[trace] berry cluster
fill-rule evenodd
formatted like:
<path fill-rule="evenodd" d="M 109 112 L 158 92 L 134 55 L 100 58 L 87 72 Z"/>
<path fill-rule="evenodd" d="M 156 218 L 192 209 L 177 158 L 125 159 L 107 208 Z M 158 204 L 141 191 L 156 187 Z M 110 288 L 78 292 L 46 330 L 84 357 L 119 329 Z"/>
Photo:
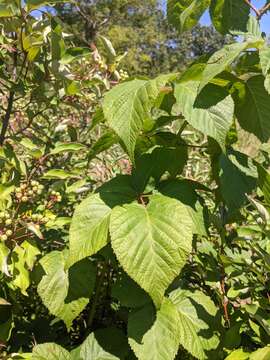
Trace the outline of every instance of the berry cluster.
<path fill-rule="evenodd" d="M 44 188 L 44 186 L 37 181 L 34 180 L 29 183 L 31 184 L 23 183 L 22 183 L 19 187 L 15 189 L 15 196 L 18 202 L 23 202 L 25 203 L 31 200 L 33 200 L 34 197 L 38 195 L 41 195 Z"/>
<path fill-rule="evenodd" d="M 0 212 L 0 241 L 4 241 L 8 240 L 8 238 L 12 236 L 13 232 L 11 229 L 12 221 L 10 214 L 6 211 L 4 212 Z"/>
<path fill-rule="evenodd" d="M 120 68 L 119 73 L 121 80 L 123 80 L 123 81 L 129 78 L 129 74 L 127 73 L 128 72 L 122 69 L 121 70 Z"/>
<path fill-rule="evenodd" d="M 60 202 L 62 201 L 62 197 L 60 193 L 55 191 L 51 191 L 50 197 L 50 201 L 55 203 L 56 202 Z"/>

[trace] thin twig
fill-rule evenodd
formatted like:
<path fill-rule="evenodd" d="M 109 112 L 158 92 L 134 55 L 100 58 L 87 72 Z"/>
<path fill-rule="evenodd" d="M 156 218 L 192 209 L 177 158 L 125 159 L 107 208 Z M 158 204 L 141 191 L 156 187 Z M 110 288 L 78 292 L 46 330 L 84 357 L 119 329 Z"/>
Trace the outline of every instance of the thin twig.
<path fill-rule="evenodd" d="M 266 4 L 259 10 L 260 14 L 258 18 L 260 19 L 269 9 L 270 11 L 270 3 L 269 3 L 267 4 Z"/>
<path fill-rule="evenodd" d="M 248 0 L 244 0 L 247 5 L 256 13 L 257 18 L 260 18 L 261 14 L 259 9 L 258 9 Z"/>

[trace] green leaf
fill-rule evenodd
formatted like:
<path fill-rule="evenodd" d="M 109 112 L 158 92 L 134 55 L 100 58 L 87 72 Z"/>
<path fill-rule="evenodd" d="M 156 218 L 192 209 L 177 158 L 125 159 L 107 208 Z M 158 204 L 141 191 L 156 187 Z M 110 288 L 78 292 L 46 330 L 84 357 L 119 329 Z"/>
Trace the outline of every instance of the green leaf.
<path fill-rule="evenodd" d="M 250 355 L 249 360 L 269 360 L 270 358 L 270 346 L 266 346 L 266 347 L 259 349 L 254 352 Z"/>
<path fill-rule="evenodd" d="M 219 160 L 220 172 L 220 188 L 222 196 L 229 209 L 238 209 L 247 201 L 246 194 L 250 194 L 256 186 L 256 176 L 250 168 L 251 166 L 246 155 L 242 153 L 235 151 L 231 151 L 227 156 L 223 154 L 221 155 Z"/>
<path fill-rule="evenodd" d="M 217 323 L 217 319 L 216 317 L 218 312 L 216 307 L 210 298 L 200 291 L 193 291 L 178 289 L 170 293 L 170 299 L 176 307 L 178 312 L 179 334 L 180 344 L 195 357 L 199 359 L 208 359 L 212 358 L 208 352 L 217 348 L 219 340 L 214 330 Z"/>
<path fill-rule="evenodd" d="M 259 174 L 258 181 L 258 185 L 263 193 L 264 194 L 265 202 L 268 204 L 266 205 L 270 205 L 270 176 L 269 172 L 264 169 L 260 164 L 257 165 L 258 171 L 258 176 Z"/>
<path fill-rule="evenodd" d="M 205 220 L 206 214 L 204 213 L 204 209 L 198 196 L 195 190 L 195 186 L 190 181 L 186 180 L 180 180 L 176 179 L 178 180 L 166 181 L 160 184 L 159 190 L 163 195 L 174 198 L 186 205 L 191 217 L 193 221 L 193 234 L 207 235 L 206 225 L 207 227 L 206 218 Z"/>
<path fill-rule="evenodd" d="M 73 172 L 68 172 L 64 170 L 60 169 L 51 169 L 53 170 L 48 170 L 43 176 L 44 179 L 49 179 L 47 180 L 54 179 L 59 179 L 64 180 L 70 178 L 76 178 L 79 176 L 76 174 L 71 173 Z"/>
<path fill-rule="evenodd" d="M 49 153 L 52 155 L 58 154 L 64 152 L 76 152 L 87 149 L 86 148 L 86 146 L 82 144 L 78 143 L 58 143 L 54 146 L 56 147 Z"/>
<path fill-rule="evenodd" d="M 164 132 L 162 133 L 158 133 L 149 140 L 154 142 L 151 147 L 146 153 L 139 157 L 136 157 L 136 161 L 135 166 L 132 172 L 132 181 L 139 194 L 143 193 L 148 182 L 152 177 L 157 184 L 160 180 L 163 174 L 168 173 L 171 177 L 175 177 L 177 174 L 181 174 L 186 164 L 188 157 L 188 149 L 184 141 L 179 139 L 175 134 Z"/>
<path fill-rule="evenodd" d="M 144 123 L 151 118 L 150 111 L 160 92 L 160 88 L 167 83 L 172 75 L 164 75 L 152 80 L 143 80 L 137 79 L 123 83 L 115 87 L 106 94 L 103 105 L 104 116 L 107 120 L 109 125 L 117 134 L 126 146 L 129 155 L 133 160 L 133 155 L 137 138 L 140 132 L 143 128 Z"/>
<path fill-rule="evenodd" d="M 60 346 L 54 343 L 43 343 L 45 344 L 36 345 L 33 350 L 32 358 L 30 359 L 35 360 L 71 360 L 71 356 L 70 356 L 69 352 Z"/>
<path fill-rule="evenodd" d="M 235 43 L 225 46 L 220 50 L 216 52 L 210 57 L 204 70 L 202 76 L 202 80 L 200 85 L 199 92 L 205 86 L 217 75 L 223 71 L 236 60 L 236 59 L 241 53 L 243 51 L 248 47 L 248 43 L 245 42 L 241 43 Z"/>
<path fill-rule="evenodd" d="M 8 276 L 10 276 L 8 269 L 7 261 L 9 253 L 10 252 L 9 249 L 4 243 L 0 242 L 0 269 L 2 273 Z"/>
<path fill-rule="evenodd" d="M 91 333 L 86 339 L 80 347 L 75 350 L 74 349 L 71 353 L 71 360 L 119 360 L 119 358 L 107 352 L 100 346 L 95 337 L 94 333 Z"/>
<path fill-rule="evenodd" d="M 73 47 L 74 48 L 67 49 L 65 53 L 62 58 L 61 57 L 60 63 L 64 64 L 68 64 L 77 59 L 83 57 L 85 57 L 91 54 L 91 52 L 89 48 Z"/>
<path fill-rule="evenodd" d="M 234 351 L 224 360 L 248 360 L 249 358 L 250 353 L 245 352 L 243 349 L 238 349 Z"/>
<path fill-rule="evenodd" d="M 131 337 L 134 332 L 133 326 L 134 328 L 140 327 L 140 325 L 133 321 L 132 327 L 129 322 L 129 344 L 139 360 L 170 360 L 174 359 L 177 353 L 179 345 L 179 330 L 180 326 L 178 318 L 178 313 L 176 308 L 169 299 L 164 298 L 160 310 L 157 312 L 156 319 L 152 327 L 145 333 L 141 339 L 137 336 Z M 136 328 L 135 332 L 136 336 L 138 331 Z"/>
<path fill-rule="evenodd" d="M 70 2 L 70 0 L 26 0 L 27 10 L 27 11 L 31 11 L 50 4 L 65 3 Z"/>
<path fill-rule="evenodd" d="M 80 205 L 76 207 L 71 223 L 69 244 L 70 252 L 68 263 L 70 265 L 84 258 L 92 255 L 96 253 L 106 245 L 108 241 L 108 231 L 111 209 L 101 198 L 99 194 L 94 194 L 82 201 Z"/>
<path fill-rule="evenodd" d="M 72 325 L 72 321 L 78 316 L 87 304 L 88 302 L 94 287 L 96 274 L 92 264 L 89 260 L 85 260 L 75 265 L 68 270 L 65 270 L 65 254 L 57 251 L 55 251 L 46 255 L 40 262 L 46 274 L 43 277 L 38 286 L 38 293 L 44 304 L 52 314 L 64 321 L 68 329 Z"/>
<path fill-rule="evenodd" d="M 141 307 L 147 303 L 151 302 L 151 299 L 146 292 L 142 289 L 128 276 L 124 272 L 120 276 L 112 286 L 112 297 L 116 298 L 120 302 L 121 306 L 133 308 Z"/>
<path fill-rule="evenodd" d="M 243 32 L 247 32 L 247 24 L 249 19 L 250 7 L 244 1 L 240 0 L 211 0 L 210 13 L 212 22 L 215 27 L 220 33 L 225 34 L 235 30 Z"/>
<path fill-rule="evenodd" d="M 12 270 L 13 278 L 12 282 L 15 287 L 18 287 L 25 296 L 27 296 L 27 292 L 26 291 L 30 285 L 30 281 L 29 272 L 26 265 L 25 253 L 25 249 L 18 245 L 16 245 L 11 254 L 11 262 L 12 262 L 10 266 Z"/>
<path fill-rule="evenodd" d="M 265 77 L 264 85 L 266 90 L 270 95 L 270 47 L 268 46 L 263 46 L 259 51 L 260 62 L 262 70 L 262 72 Z"/>
<path fill-rule="evenodd" d="M 203 14 L 210 4 L 210 0 L 168 0 L 167 5 L 167 13 L 169 22 L 181 33 L 190 29 L 195 26 Z"/>
<path fill-rule="evenodd" d="M 152 298 L 158 308 L 161 304 L 164 293 L 168 286 L 179 273 L 181 269 L 184 265 L 191 250 L 192 236 L 192 220 L 186 207 L 176 200 L 160 195 L 154 195 L 149 199 L 150 201 L 147 207 L 134 203 L 114 208 L 111 215 L 110 228 L 113 249 L 120 263 L 131 278 L 137 282 Z"/>
<path fill-rule="evenodd" d="M 187 122 L 202 133 L 215 139 L 224 150 L 225 148 L 225 143 L 227 134 L 232 124 L 234 109 L 234 104 L 232 98 L 226 94 L 223 88 L 213 85 L 208 85 L 200 94 L 200 100 L 197 96 L 199 86 L 199 82 L 192 81 L 190 82 L 179 83 L 175 84 L 175 93 L 176 103 L 175 110 L 183 114 Z"/>
<path fill-rule="evenodd" d="M 270 96 L 267 92 L 264 87 L 264 80 L 263 76 L 259 75 L 258 76 L 254 76 L 248 79 L 245 84 L 243 84 L 239 93 L 239 97 L 235 97 L 236 111 L 236 115 L 239 122 L 242 128 L 249 132 L 254 134 L 257 138 L 263 142 L 267 142 L 270 137 Z"/>
<path fill-rule="evenodd" d="M 92 146 L 88 154 L 88 162 L 102 152 L 109 149 L 112 146 L 117 143 L 118 143 L 119 139 L 117 135 L 113 132 L 115 131 L 108 131 L 100 137 Z"/>
<path fill-rule="evenodd" d="M 11 17 L 15 15 L 16 13 L 16 12 L 12 6 L 13 5 L 5 4 L 0 4 L 0 18 L 7 17 Z"/>

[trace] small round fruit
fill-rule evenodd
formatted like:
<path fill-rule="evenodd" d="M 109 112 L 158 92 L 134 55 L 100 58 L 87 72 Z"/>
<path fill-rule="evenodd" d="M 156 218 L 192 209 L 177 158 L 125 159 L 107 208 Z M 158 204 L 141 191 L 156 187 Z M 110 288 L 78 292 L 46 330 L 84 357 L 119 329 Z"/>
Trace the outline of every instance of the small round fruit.
<path fill-rule="evenodd" d="M 37 192 L 38 190 L 38 186 L 35 186 L 32 188 L 33 192 Z"/>
<path fill-rule="evenodd" d="M 31 196 L 35 193 L 31 190 L 30 190 L 26 193 L 30 196 Z"/>
<path fill-rule="evenodd" d="M 7 212 L 5 212 L 5 219 L 9 219 L 10 218 L 10 214 Z"/>
<path fill-rule="evenodd" d="M 37 220 L 40 220 L 38 221 L 42 220 L 43 216 L 41 214 L 37 214 Z"/>
<path fill-rule="evenodd" d="M 52 195 L 56 195 L 58 194 L 54 191 L 52 191 L 51 193 Z"/>
<path fill-rule="evenodd" d="M 23 201 L 21 202 L 27 202 L 28 200 L 27 196 L 23 196 L 21 200 Z"/>
<path fill-rule="evenodd" d="M 5 222 L 5 225 L 8 226 L 12 224 L 12 220 L 11 219 L 7 219 Z"/>
<path fill-rule="evenodd" d="M 37 184 L 37 182 L 33 180 L 31 182 L 31 186 L 36 186 Z"/>
<path fill-rule="evenodd" d="M 38 188 L 39 190 L 43 190 L 44 189 L 44 185 L 40 184 L 39 183 Z"/>
<path fill-rule="evenodd" d="M 23 195 L 22 194 L 21 192 L 17 193 L 16 192 L 16 197 L 17 199 L 21 199 Z"/>
<path fill-rule="evenodd" d="M 42 193 L 42 190 L 38 190 L 37 193 L 39 195 L 43 194 Z"/>
<path fill-rule="evenodd" d="M 27 187 L 27 185 L 25 184 L 21 184 L 20 188 L 23 190 L 25 190 Z"/>
<path fill-rule="evenodd" d="M 12 230 L 7 230 L 5 234 L 6 234 L 7 238 L 8 237 L 12 236 L 13 233 Z"/>
<path fill-rule="evenodd" d="M 2 241 L 6 241 L 8 238 L 6 234 L 4 234 L 0 236 L 0 240 Z"/>

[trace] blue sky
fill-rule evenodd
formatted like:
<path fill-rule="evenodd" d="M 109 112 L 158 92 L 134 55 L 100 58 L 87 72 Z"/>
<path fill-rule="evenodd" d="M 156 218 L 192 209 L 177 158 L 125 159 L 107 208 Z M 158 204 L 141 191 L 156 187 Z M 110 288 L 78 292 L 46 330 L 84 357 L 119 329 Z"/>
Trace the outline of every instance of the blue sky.
<path fill-rule="evenodd" d="M 268 35 L 270 35 L 270 12 L 269 12 L 265 15 L 264 15 L 261 21 L 261 29 Z M 201 19 L 201 23 L 205 25 L 210 25 L 211 23 L 208 11 L 207 13 L 205 13 Z M 251 2 L 257 7 L 255 8 L 260 8 L 265 4 L 266 0 L 255 0 Z M 252 13 L 254 14 L 253 10 Z"/>

